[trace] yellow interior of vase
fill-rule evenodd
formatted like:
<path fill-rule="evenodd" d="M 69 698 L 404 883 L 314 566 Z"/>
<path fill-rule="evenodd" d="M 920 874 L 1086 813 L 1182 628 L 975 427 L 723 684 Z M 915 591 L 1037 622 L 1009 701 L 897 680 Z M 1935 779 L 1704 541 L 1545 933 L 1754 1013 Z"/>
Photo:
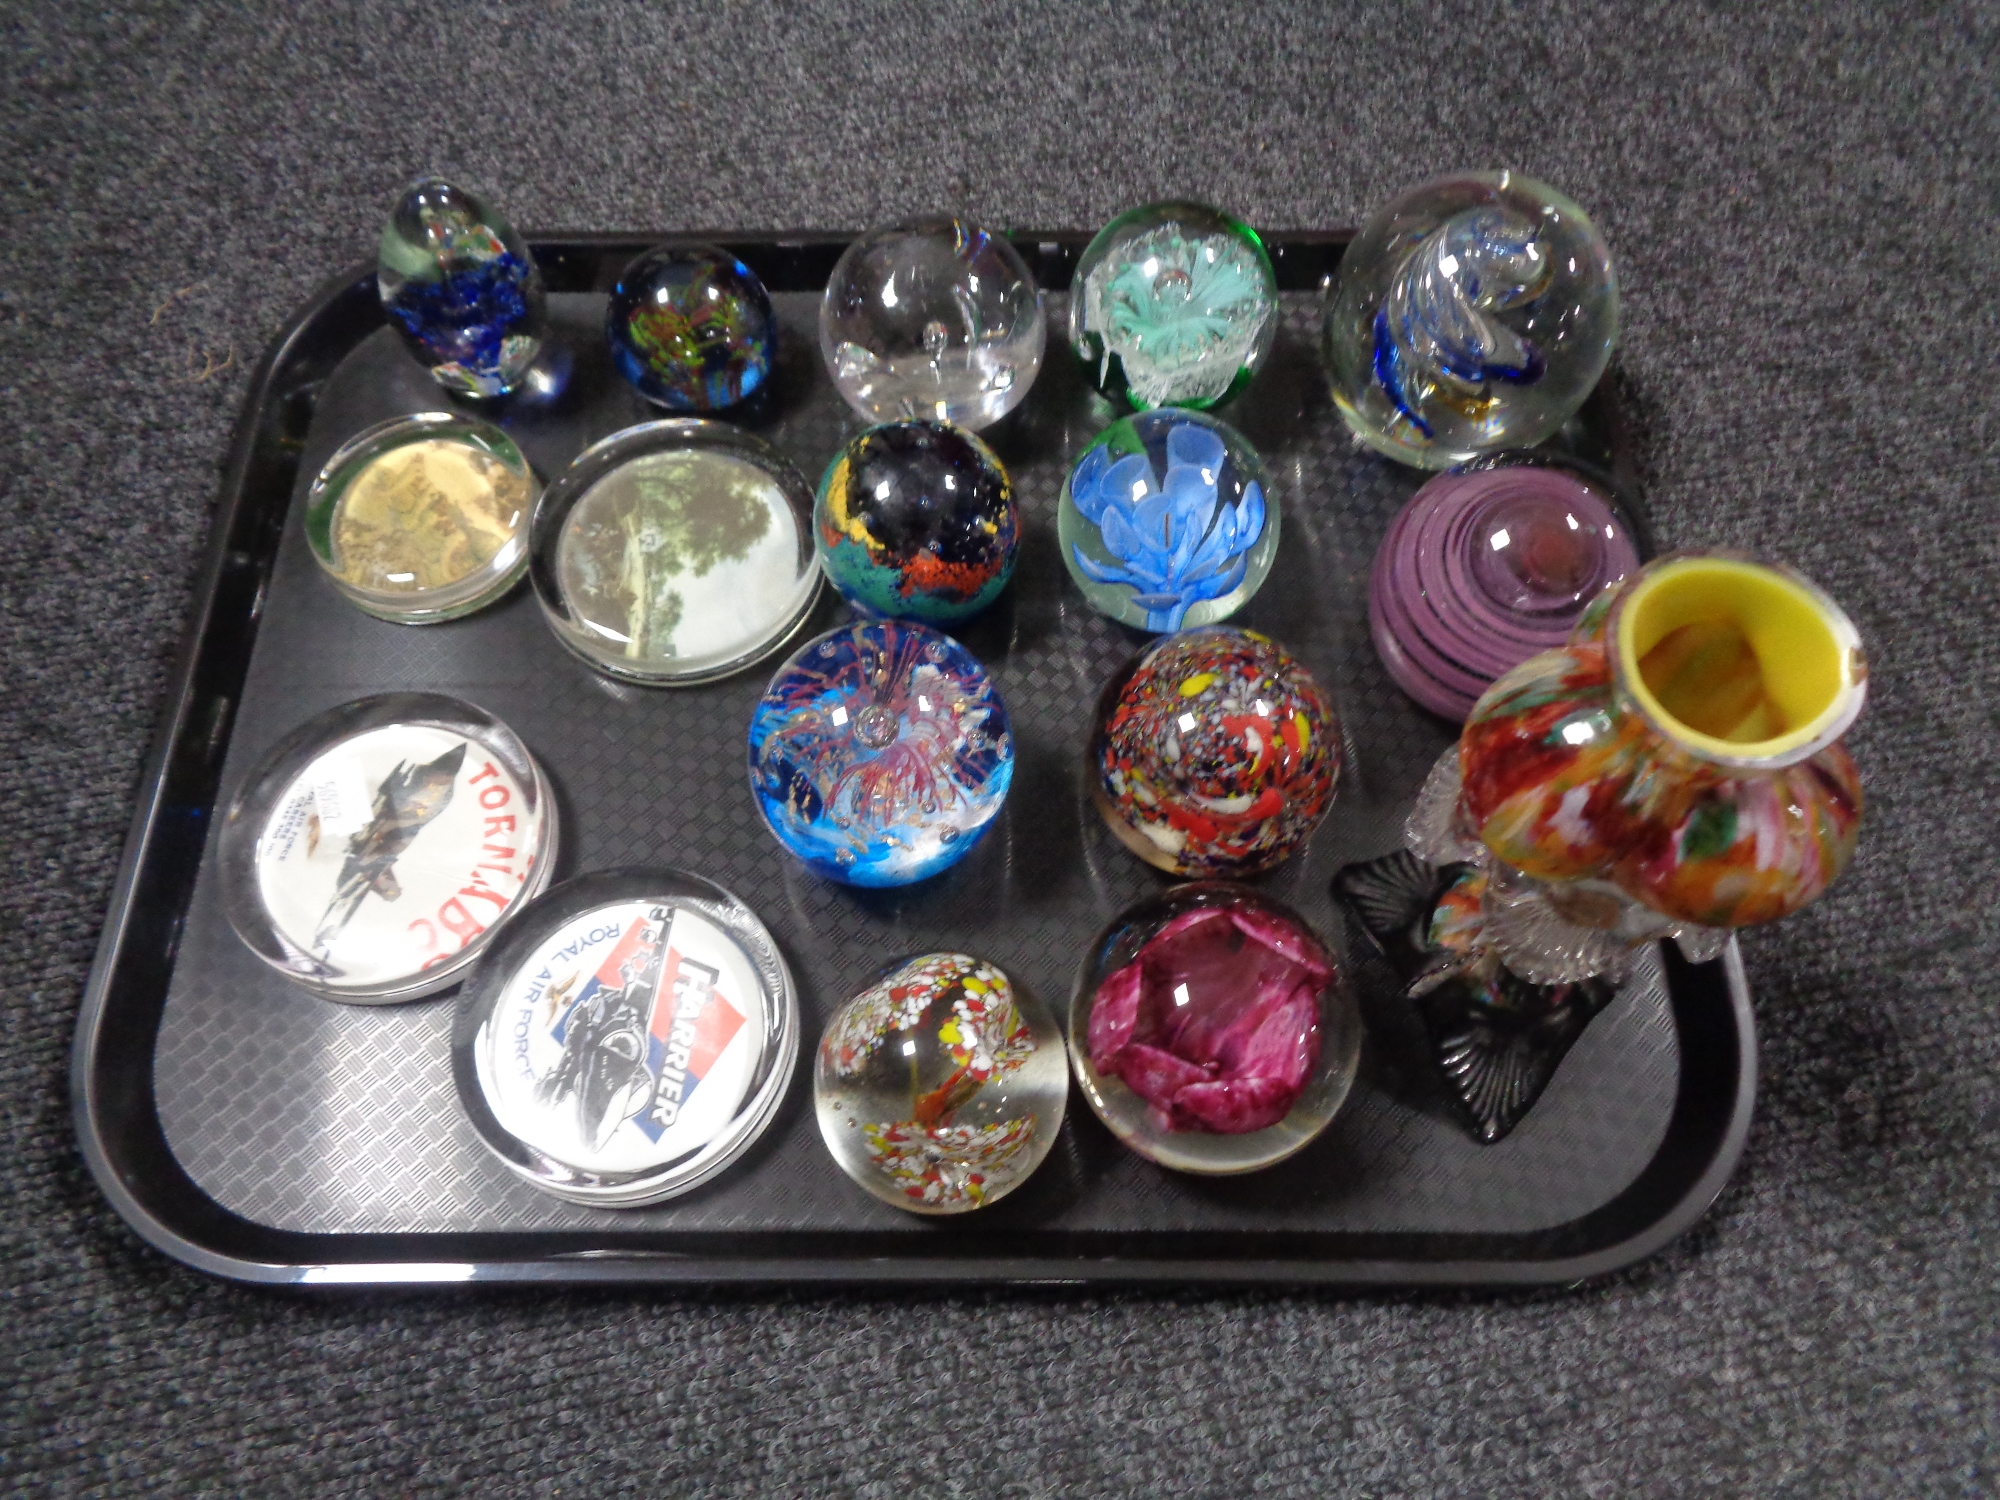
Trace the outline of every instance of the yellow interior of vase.
<path fill-rule="evenodd" d="M 1801 582 L 1775 569 L 1732 558 L 1698 557 L 1670 561 L 1637 580 L 1619 615 L 1617 643 L 1625 683 L 1660 727 L 1695 750 L 1736 760 L 1781 756 L 1815 741 L 1840 714 L 1855 688 L 1853 631 L 1839 611 Z"/>

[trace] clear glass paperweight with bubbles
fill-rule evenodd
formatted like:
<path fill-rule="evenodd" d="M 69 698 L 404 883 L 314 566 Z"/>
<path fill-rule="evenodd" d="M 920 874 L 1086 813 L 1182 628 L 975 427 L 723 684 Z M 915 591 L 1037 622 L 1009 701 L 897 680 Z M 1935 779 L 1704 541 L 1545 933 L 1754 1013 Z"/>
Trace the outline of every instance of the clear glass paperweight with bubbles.
<path fill-rule="evenodd" d="M 840 1168 L 875 1197 L 902 1209 L 936 1215 L 966 1212 L 992 1203 L 1020 1186 L 1047 1156 L 1063 1120 L 1069 1076 L 1062 1036 L 1046 1007 L 997 966 L 971 955 L 941 951 L 897 963 L 849 1000 L 833 1017 L 818 1048 L 814 1081 L 815 1108 L 823 1139 Z"/>
<path fill-rule="evenodd" d="M 592 666 L 614 677 L 651 685 L 687 685 L 724 677 L 776 651 L 804 624 L 822 581 L 812 543 L 812 490 L 791 463 L 764 441 L 722 422 L 674 418 L 628 428 L 587 449 L 545 491 L 533 518 L 531 575 L 539 599 L 557 638 Z"/>
<path fill-rule="evenodd" d="M 1206 205 L 1174 202 L 1148 205 L 1121 214 L 1094 237 L 1078 262 L 1069 297 L 1070 343 L 1100 389 L 1141 409 L 1163 406 L 1207 408 L 1232 398 L 1249 382 L 1270 352 L 1278 320 L 1277 284 L 1272 265 L 1259 237 L 1242 220 Z"/>
<path fill-rule="evenodd" d="M 1323 312 L 1322 351 L 1336 405 L 1357 437 L 1400 462 L 1442 469 L 1492 449 L 1534 446 L 1556 432 L 1587 398 L 1606 366 L 1618 333 L 1618 286 L 1606 243 L 1581 208 L 1553 188 L 1517 172 L 1442 177 L 1403 194 L 1372 218 L 1345 251 Z"/>
<path fill-rule="evenodd" d="M 1070 1058 L 1087 1101 L 1125 1145 L 1162 1165 L 1191 1173 L 1227 1175 L 1268 1167 L 1304 1148 L 1327 1127 L 1348 1095 L 1357 1069 L 1361 1029 L 1358 1005 L 1330 949 L 1296 911 L 1246 886 L 1216 880 L 1180 886 L 1126 910 L 1093 942 L 1075 988 L 1069 1023 Z"/>
<path fill-rule="evenodd" d="M 1046 337 L 1041 295 L 1026 263 L 1008 239 L 959 218 L 933 218 L 876 230 L 851 243 L 833 269 L 820 310 L 820 348 L 836 386 L 853 409 L 875 422 L 921 418 L 947 421 L 977 431 L 1000 419 L 1023 400 L 1041 367 Z"/>
<path fill-rule="evenodd" d="M 1257 452 L 1236 430 L 1205 413 L 1151 410 L 1114 422 L 1083 451 L 1066 477 L 1058 505 L 1058 533 L 1063 559 L 1079 588 L 1094 607 L 1124 624 L 1162 633 L 1226 619 L 1251 599 L 1269 575 L 1280 535 L 1280 506 Z"/>
<path fill-rule="evenodd" d="M 381 234 L 378 261 L 378 292 L 384 309 L 410 349 L 443 388 L 471 397 L 498 397 L 511 391 L 525 378 L 541 348 L 545 327 L 543 283 L 531 253 L 510 224 L 477 192 L 432 176 L 413 184 L 398 201 Z"/>

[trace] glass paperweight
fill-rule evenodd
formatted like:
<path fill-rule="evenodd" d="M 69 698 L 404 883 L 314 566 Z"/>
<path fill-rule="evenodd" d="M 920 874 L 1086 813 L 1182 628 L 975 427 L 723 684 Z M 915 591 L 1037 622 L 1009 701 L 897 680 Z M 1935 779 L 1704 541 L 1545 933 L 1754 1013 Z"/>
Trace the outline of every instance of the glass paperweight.
<path fill-rule="evenodd" d="M 779 649 L 808 617 L 821 584 L 811 541 L 812 490 L 788 460 L 760 439 L 720 422 L 675 418 L 627 428 L 588 449 L 548 487 L 534 513 L 532 574 L 537 594 L 558 639 L 592 666 L 615 677 L 650 685 L 698 684 L 738 671 Z"/>
<path fill-rule="evenodd" d="M 511 226 L 479 193 L 432 176 L 416 183 L 400 198 L 382 232 L 378 261 L 378 292 L 383 306 L 407 346 L 444 388 L 471 397 L 496 397 L 512 391 L 527 374 L 541 348 L 545 326 L 543 283 L 530 251 Z"/>
<path fill-rule="evenodd" d="M 820 349 L 837 388 L 854 409 L 874 422 L 921 418 L 948 421 L 976 432 L 998 420 L 1023 400 L 1042 365 L 1046 335 L 1040 292 L 1024 260 L 1008 240 L 957 218 L 939 218 L 875 230 L 848 246 L 830 276 L 820 313 Z"/>
<path fill-rule="evenodd" d="M 1326 1128 L 1351 1089 L 1358 1063 L 1361 1027 L 1357 1004 L 1329 949 L 1296 912 L 1249 887 L 1217 880 L 1179 886 L 1123 912 L 1094 942 L 1076 986 L 1069 1021 L 1070 1058 L 1091 1108 L 1124 1144 L 1161 1165 L 1191 1173 L 1227 1175 L 1265 1168 L 1301 1150 Z"/>
<path fill-rule="evenodd" d="M 1063 1037 L 1046 1008 L 993 964 L 959 953 L 932 953 L 894 966 L 835 1012 L 818 1049 L 814 1080 L 815 1109 L 823 1139 L 840 1168 L 875 1197 L 900 1208 L 926 1214 L 959 1214 L 996 1201 L 1023 1183 L 1046 1157 L 1061 1126 L 1069 1088 Z"/>
<path fill-rule="evenodd" d="M 1304 846 L 1331 804 L 1341 761 L 1339 728 L 1328 699 L 1307 670 L 1278 645 L 1250 631 L 1208 626 L 1155 642 L 1107 685 L 1099 704 L 1090 771 L 1094 802 L 1113 834 L 1144 862 L 1177 875 L 1246 875 L 1273 867 Z"/>
<path fill-rule="evenodd" d="M 1073 579 L 1094 607 L 1122 623 L 1162 633 L 1223 620 L 1242 607 L 1263 586 L 1277 549 L 1281 514 L 1260 459 L 1249 443 L 1225 423 L 1197 412 L 1150 411 L 1122 419 L 1101 433 L 1074 463 L 1059 498 L 1058 529 L 1061 552 Z"/>
<path fill-rule="evenodd" d="M 509 590 L 527 568 L 529 519 L 540 486 L 515 441 L 495 426 L 455 414 L 429 413 L 390 420 L 364 430 L 338 449 L 316 478 L 306 498 L 306 532 L 315 558 L 339 592 L 372 616 L 402 623 L 428 623 L 460 617 L 493 602 Z"/>
<path fill-rule="evenodd" d="M 1087 246 L 1075 270 L 1069 304 L 1070 343 L 1100 389 L 1141 409 L 1165 406 L 1206 408 L 1228 400 L 1246 386 L 1270 351 L 1278 320 L 1277 279 L 1260 239 L 1243 221 L 1213 208 L 1191 203 L 1161 203 L 1130 210 L 1111 221 Z"/>
<path fill-rule="evenodd" d="M 978 661 L 958 642 L 924 625 L 889 621 L 865 621 L 835 629 L 806 644 L 781 668 L 753 712 L 749 733 L 749 775 L 758 807 L 778 841 L 820 876 L 861 887 L 899 886 L 934 875 L 965 856 L 1001 810 L 1012 778 L 1015 752 L 1002 699 Z"/>
<path fill-rule="evenodd" d="M 1322 351 L 1336 405 L 1357 437 L 1401 462 L 1442 469 L 1493 449 L 1530 447 L 1550 436 L 1582 405 L 1604 371 L 1618 331 L 1618 288 L 1607 246 L 1584 212 L 1556 190 L 1516 172 L 1443 177 L 1403 194 L 1374 217 L 1344 252 L 1323 313 Z"/>
<path fill-rule="evenodd" d="M 848 603 L 863 614 L 949 622 L 969 617 L 990 605 L 1012 577 L 1020 521 L 1008 476 L 998 459 L 980 439 L 947 423 L 910 420 L 871 428 L 851 440 L 831 462 L 820 484 L 814 514 L 817 553 L 823 570 Z"/>
<path fill-rule="evenodd" d="M 1431 711 L 1462 722 L 1492 681 L 1541 651 L 1563 645 L 1592 598 L 1639 566 L 1638 544 L 1608 481 L 1572 461 L 1548 454 L 1513 451 L 1487 456 L 1430 479 L 1392 521 L 1370 570 L 1369 612 L 1372 636 L 1383 662 L 1400 687 Z"/>
<path fill-rule="evenodd" d="M 606 336 L 614 365 L 645 399 L 672 412 L 702 414 L 734 406 L 758 391 L 770 376 L 776 346 L 776 321 L 767 292 L 755 274 L 732 254 L 713 246 L 660 247 L 642 254 L 626 267 L 611 293 L 606 318 Z"/>
<path fill-rule="evenodd" d="M 228 806 L 218 843 L 224 914 L 252 952 L 300 986 L 331 999 L 372 1005 L 429 995 L 460 980 L 500 923 L 547 884 L 557 848 L 557 812 L 546 779 L 526 747 L 503 722 L 474 705 L 441 695 L 402 692 L 355 700 L 311 720 L 285 738 L 253 769 Z"/>
<path fill-rule="evenodd" d="M 481 1140 L 514 1175 L 564 1200 L 600 1207 L 639 1207 L 677 1196 L 712 1178 L 738 1160 L 768 1125 L 789 1085 L 798 1053 L 798 1010 L 792 979 L 768 931 L 745 903 L 710 881 L 678 871 L 626 870 L 587 875 L 552 889 L 510 923 L 461 992 L 454 1019 L 451 1062 L 460 1102 Z"/>

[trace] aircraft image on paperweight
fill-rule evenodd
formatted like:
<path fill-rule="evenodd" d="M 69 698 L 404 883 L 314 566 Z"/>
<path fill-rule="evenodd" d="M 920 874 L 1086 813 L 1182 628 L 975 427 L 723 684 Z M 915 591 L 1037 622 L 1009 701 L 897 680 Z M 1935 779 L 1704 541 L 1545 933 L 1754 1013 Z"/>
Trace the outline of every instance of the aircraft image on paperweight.
<path fill-rule="evenodd" d="M 463 740 L 431 762 L 417 767 L 402 761 L 385 778 L 374 795 L 372 820 L 351 838 L 336 889 L 314 936 L 314 948 L 323 959 L 332 941 L 344 930 L 367 895 L 372 892 L 386 901 L 395 901 L 402 892 L 392 867 L 421 831 L 448 806 L 467 748 Z"/>
<path fill-rule="evenodd" d="M 555 1067 L 538 1083 L 537 1101 L 551 1106 L 575 1098 L 579 1131 L 591 1150 L 601 1150 L 622 1122 L 642 1113 L 651 1104 L 659 1082 L 649 1067 L 649 1024 L 658 994 L 663 962 L 666 912 L 654 912 L 640 945 L 620 963 L 617 988 L 606 988 L 601 981 L 578 1001 L 563 1023 L 562 1052 Z"/>

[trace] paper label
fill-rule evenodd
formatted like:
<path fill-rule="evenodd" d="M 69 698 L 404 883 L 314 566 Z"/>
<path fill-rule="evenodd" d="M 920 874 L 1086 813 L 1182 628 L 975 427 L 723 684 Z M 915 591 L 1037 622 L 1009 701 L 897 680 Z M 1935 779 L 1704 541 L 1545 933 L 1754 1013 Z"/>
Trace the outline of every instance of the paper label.
<path fill-rule="evenodd" d="M 736 1117 L 755 1075 L 768 1029 L 766 998 L 750 958 L 727 930 L 699 912 L 675 904 L 633 901 L 599 908 L 566 922 L 513 974 L 476 1042 L 475 1062 L 482 1089 L 500 1126 L 530 1146 L 582 1170 L 607 1173 L 642 1172 L 684 1158 L 712 1140 Z"/>
<path fill-rule="evenodd" d="M 539 806 L 531 811 L 521 783 L 488 750 L 463 736 L 432 726 L 390 725 L 344 740 L 313 761 L 287 788 L 257 844 L 256 864 L 260 896 L 280 937 L 334 983 L 359 987 L 393 983 L 452 959 L 491 928 L 516 902 L 527 884 L 541 831 Z"/>

